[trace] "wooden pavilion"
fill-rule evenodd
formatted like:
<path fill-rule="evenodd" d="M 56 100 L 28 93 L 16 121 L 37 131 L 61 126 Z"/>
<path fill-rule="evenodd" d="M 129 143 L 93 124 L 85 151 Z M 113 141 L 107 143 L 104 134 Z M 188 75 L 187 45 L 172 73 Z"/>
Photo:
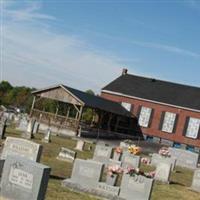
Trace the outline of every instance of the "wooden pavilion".
<path fill-rule="evenodd" d="M 137 120 L 135 116 L 128 111 L 119 103 L 104 99 L 104 98 L 83 92 L 61 84 L 50 87 L 34 91 L 33 93 L 34 97 L 30 114 L 30 118 L 35 118 L 40 124 L 40 129 L 50 127 L 56 132 L 58 133 L 68 134 L 69 132 L 74 135 L 78 134 L 81 131 L 87 130 L 94 131 L 99 130 L 104 132 L 133 135 L 132 136 L 136 135 L 135 130 L 137 126 Z M 83 114 L 88 110 L 89 108 L 92 112 L 92 117 L 90 122 L 84 120 Z M 46 108 L 48 104 L 55 109 L 54 110 Z"/>

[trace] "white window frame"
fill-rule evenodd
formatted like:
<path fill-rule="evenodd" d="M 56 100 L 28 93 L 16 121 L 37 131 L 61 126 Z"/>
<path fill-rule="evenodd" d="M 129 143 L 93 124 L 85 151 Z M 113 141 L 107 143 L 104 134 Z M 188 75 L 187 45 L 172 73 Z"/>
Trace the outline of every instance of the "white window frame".
<path fill-rule="evenodd" d="M 189 120 L 188 125 L 186 131 L 186 137 L 193 138 L 193 139 L 197 139 L 200 127 L 200 119 L 192 117 L 190 117 Z"/>
<path fill-rule="evenodd" d="M 177 115 L 176 113 L 169 112 L 165 112 L 164 114 L 164 118 L 162 124 L 162 129 L 160 130 L 164 131 L 162 132 L 173 133 L 174 128 Z"/>
<path fill-rule="evenodd" d="M 138 122 L 141 127 L 148 127 L 149 125 L 150 120 L 152 112 L 152 108 L 147 107 L 143 106 L 141 108 Z"/>

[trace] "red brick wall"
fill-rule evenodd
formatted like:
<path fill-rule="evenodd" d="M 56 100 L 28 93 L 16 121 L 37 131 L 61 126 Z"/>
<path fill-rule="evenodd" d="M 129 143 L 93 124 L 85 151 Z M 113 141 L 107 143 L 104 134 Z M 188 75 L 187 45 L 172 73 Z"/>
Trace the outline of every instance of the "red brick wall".
<path fill-rule="evenodd" d="M 133 104 L 134 106 L 133 111 L 132 109 L 133 114 L 137 115 L 140 106 L 145 106 L 154 109 L 153 118 L 151 124 L 149 128 L 142 128 L 142 132 L 145 134 L 175 141 L 181 143 L 191 145 L 198 147 L 200 147 L 200 138 L 196 139 L 192 139 L 188 138 L 183 135 L 186 118 L 187 116 L 192 117 L 199 118 L 200 120 L 200 112 L 196 112 L 188 110 L 160 104 L 158 103 L 154 103 L 143 100 L 139 100 L 134 98 L 130 98 L 102 92 L 101 95 L 104 98 L 117 102 L 125 102 Z M 168 133 L 160 131 L 159 128 L 160 123 L 161 115 L 163 111 L 167 111 L 175 113 L 179 115 L 178 121 L 175 133 Z"/>

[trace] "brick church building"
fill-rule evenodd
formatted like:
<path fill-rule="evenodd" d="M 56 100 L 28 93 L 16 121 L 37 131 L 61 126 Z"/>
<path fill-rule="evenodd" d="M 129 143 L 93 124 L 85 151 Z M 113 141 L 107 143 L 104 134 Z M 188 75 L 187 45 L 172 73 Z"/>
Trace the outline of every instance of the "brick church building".
<path fill-rule="evenodd" d="M 122 104 L 127 110 L 132 112 L 138 119 L 138 123 L 143 133 L 146 140 L 153 141 L 163 144 L 168 144 L 180 148 L 191 150 L 199 151 L 200 147 L 200 88 L 166 81 L 149 78 L 128 74 L 126 69 L 123 69 L 122 75 L 110 83 L 102 89 L 101 94 L 102 97 Z"/>

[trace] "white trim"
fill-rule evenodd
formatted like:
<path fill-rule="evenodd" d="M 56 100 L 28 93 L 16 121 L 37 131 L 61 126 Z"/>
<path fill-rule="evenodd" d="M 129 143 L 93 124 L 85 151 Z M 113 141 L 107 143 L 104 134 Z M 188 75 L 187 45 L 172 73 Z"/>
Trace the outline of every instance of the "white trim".
<path fill-rule="evenodd" d="M 134 98 L 139 100 L 143 100 L 149 102 L 163 105 L 168 106 L 169 106 L 181 109 L 185 109 L 191 111 L 197 112 L 200 113 L 200 110 L 193 109 L 185 107 L 183 107 L 171 104 L 164 103 L 152 100 L 147 99 L 134 96 L 128 95 L 126 95 L 122 93 L 114 92 L 107 90 L 103 90 L 100 92 L 103 92 L 116 95 L 130 98 Z"/>

